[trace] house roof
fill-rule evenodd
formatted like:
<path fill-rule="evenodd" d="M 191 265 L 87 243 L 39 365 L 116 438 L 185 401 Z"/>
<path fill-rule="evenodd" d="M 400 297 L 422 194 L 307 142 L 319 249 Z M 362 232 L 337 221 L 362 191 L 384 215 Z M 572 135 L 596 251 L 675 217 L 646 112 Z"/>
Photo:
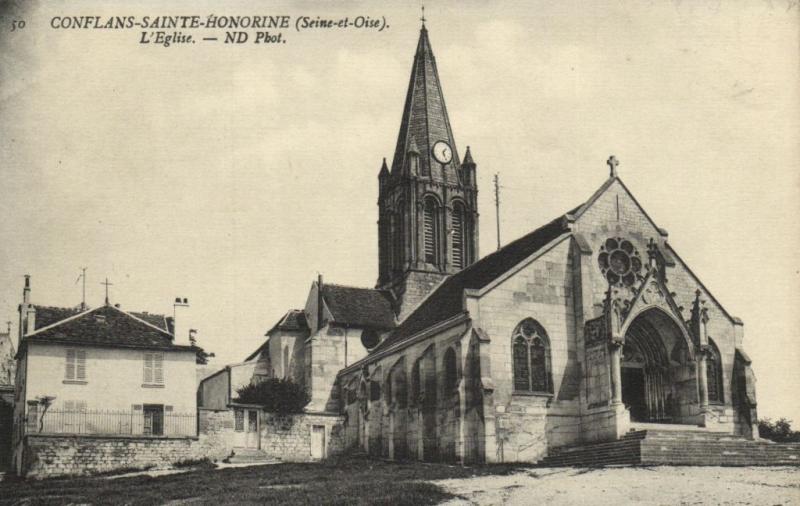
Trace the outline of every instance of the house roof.
<path fill-rule="evenodd" d="M 463 311 L 463 293 L 465 289 L 479 289 L 484 287 L 568 230 L 564 216 L 560 216 L 547 224 L 519 238 L 446 279 L 381 343 L 372 352 L 384 349 L 413 335 L 437 323 L 452 317 Z"/>
<path fill-rule="evenodd" d="M 269 336 L 274 330 L 295 331 L 305 331 L 309 329 L 304 311 L 300 309 L 291 309 L 284 314 L 284 315 L 265 335 Z M 243 362 L 247 362 L 257 357 L 268 346 L 269 340 L 267 339 L 252 353 Z"/>
<path fill-rule="evenodd" d="M 107 305 L 81 312 L 63 308 L 47 308 L 45 320 L 51 322 L 47 325 L 40 325 L 38 307 L 36 317 L 36 329 L 24 337 L 24 343 L 47 343 L 87 345 L 134 348 L 195 351 L 200 349 L 194 346 L 173 345 L 173 336 L 165 329 L 113 306 Z M 60 320 L 52 321 L 52 317 L 57 314 L 65 317 Z M 166 318 L 163 323 L 166 327 Z"/>
<path fill-rule="evenodd" d="M 333 284 L 322 284 L 322 297 L 325 304 L 332 316 L 333 322 L 358 327 L 366 327 L 384 329 L 390 329 L 395 327 L 394 299 L 390 291 L 384 290 L 352 287 Z"/>
<path fill-rule="evenodd" d="M 308 326 L 305 314 L 302 309 L 290 309 L 267 333 L 267 335 L 276 330 L 297 331 L 308 330 Z"/>

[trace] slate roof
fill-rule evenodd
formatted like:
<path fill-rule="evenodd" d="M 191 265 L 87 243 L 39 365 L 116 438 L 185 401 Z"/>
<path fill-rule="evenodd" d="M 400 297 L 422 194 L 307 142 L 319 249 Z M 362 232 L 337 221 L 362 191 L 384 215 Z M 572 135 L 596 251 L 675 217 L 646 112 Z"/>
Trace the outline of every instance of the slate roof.
<path fill-rule="evenodd" d="M 422 26 L 413 63 L 393 160 L 391 166 L 392 174 L 399 174 L 406 165 L 409 152 L 417 152 L 419 159 L 419 169 L 423 174 L 428 173 L 437 180 L 441 177 L 440 164 L 432 158 L 431 147 L 438 141 L 447 141 L 452 151 L 452 160 L 442 168 L 446 182 L 457 184 L 459 180 L 457 172 L 460 162 L 445 103 L 436 63 L 426 28 Z"/>
<path fill-rule="evenodd" d="M 48 325 L 40 325 L 38 306 L 36 317 L 36 330 L 25 337 L 24 343 L 44 343 L 77 344 L 115 347 L 197 351 L 198 347 L 173 344 L 173 336 L 163 327 L 156 326 L 118 308 L 111 306 L 103 306 L 80 313 L 66 308 L 47 308 L 45 322 L 56 315 L 67 316 Z M 167 320 L 162 317 L 165 327 Z"/>
<path fill-rule="evenodd" d="M 568 230 L 564 215 L 560 217 L 508 244 L 497 251 L 483 258 L 443 281 L 418 308 L 413 311 L 389 336 L 374 349 L 372 353 L 386 348 L 438 323 L 446 320 L 463 312 L 463 293 L 465 289 L 481 289 L 550 242 Z"/>
<path fill-rule="evenodd" d="M 48 326 L 72 316 L 79 314 L 82 310 L 79 308 L 68 308 L 45 306 L 34 305 L 35 311 L 35 330 Z"/>
<path fill-rule="evenodd" d="M 322 295 L 324 302 L 331 314 L 335 323 L 343 324 L 358 327 L 385 329 L 390 329 L 395 327 L 394 299 L 391 293 L 387 290 L 351 287 L 333 284 L 322 284 Z"/>
<path fill-rule="evenodd" d="M 150 312 L 128 312 L 132 315 L 166 331 L 171 334 L 174 334 L 173 317 L 166 317 L 165 315 L 149 313 Z"/>

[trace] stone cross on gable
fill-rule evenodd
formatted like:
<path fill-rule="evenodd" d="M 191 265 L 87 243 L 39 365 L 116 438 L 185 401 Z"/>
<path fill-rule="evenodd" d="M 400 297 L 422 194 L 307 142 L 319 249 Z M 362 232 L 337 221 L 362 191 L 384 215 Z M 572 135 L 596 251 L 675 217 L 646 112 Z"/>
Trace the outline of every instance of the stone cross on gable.
<path fill-rule="evenodd" d="M 113 283 L 108 282 L 110 281 L 106 277 L 104 282 L 100 283 L 101 285 L 105 285 L 105 304 L 109 306 L 109 286 L 113 286 Z"/>
<path fill-rule="evenodd" d="M 619 162 L 614 155 L 611 155 L 607 161 L 608 166 L 609 164 L 610 170 L 610 177 L 616 177 L 617 175 L 617 171 L 616 169 L 619 164 Z"/>

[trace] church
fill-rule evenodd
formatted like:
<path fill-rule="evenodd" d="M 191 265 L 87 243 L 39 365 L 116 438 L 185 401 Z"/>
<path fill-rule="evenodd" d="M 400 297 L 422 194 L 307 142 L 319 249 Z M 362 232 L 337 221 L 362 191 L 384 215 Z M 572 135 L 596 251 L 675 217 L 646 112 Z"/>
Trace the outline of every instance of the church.
<path fill-rule="evenodd" d="M 344 446 L 387 458 L 462 462 L 539 461 L 561 446 L 620 440 L 633 429 L 661 424 L 757 439 L 755 383 L 750 361 L 743 348 L 743 322 L 724 309 L 669 243 L 667 231 L 657 225 L 618 176 L 616 158 L 608 158 L 609 176 L 587 199 L 538 228 L 482 258 L 478 250 L 477 165 L 468 146 L 461 159 L 452 130 L 428 32 L 423 23 L 415 53 L 394 155 L 389 164 L 385 158 L 377 174 L 379 266 L 375 288 L 349 287 L 315 280 L 303 309 L 292 309 L 268 332 L 268 341 L 247 359 L 261 363 L 266 374 L 295 379 L 312 394 L 308 412 L 341 417 Z"/>

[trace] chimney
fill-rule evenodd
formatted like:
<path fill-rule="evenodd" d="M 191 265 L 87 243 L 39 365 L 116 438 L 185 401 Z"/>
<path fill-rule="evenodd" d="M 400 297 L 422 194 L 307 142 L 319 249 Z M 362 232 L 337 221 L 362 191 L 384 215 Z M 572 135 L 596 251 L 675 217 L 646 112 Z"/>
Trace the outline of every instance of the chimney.
<path fill-rule="evenodd" d="M 30 302 L 30 275 L 26 274 L 25 276 L 25 283 L 23 291 L 23 302 L 19 306 L 19 324 L 18 328 L 19 332 L 19 342 L 21 342 L 22 338 L 35 330 L 35 309 Z"/>
<path fill-rule="evenodd" d="M 175 297 L 174 308 L 173 318 L 174 336 L 173 344 L 189 346 L 190 344 L 190 330 L 188 314 L 189 312 L 189 303 L 187 298 Z"/>

